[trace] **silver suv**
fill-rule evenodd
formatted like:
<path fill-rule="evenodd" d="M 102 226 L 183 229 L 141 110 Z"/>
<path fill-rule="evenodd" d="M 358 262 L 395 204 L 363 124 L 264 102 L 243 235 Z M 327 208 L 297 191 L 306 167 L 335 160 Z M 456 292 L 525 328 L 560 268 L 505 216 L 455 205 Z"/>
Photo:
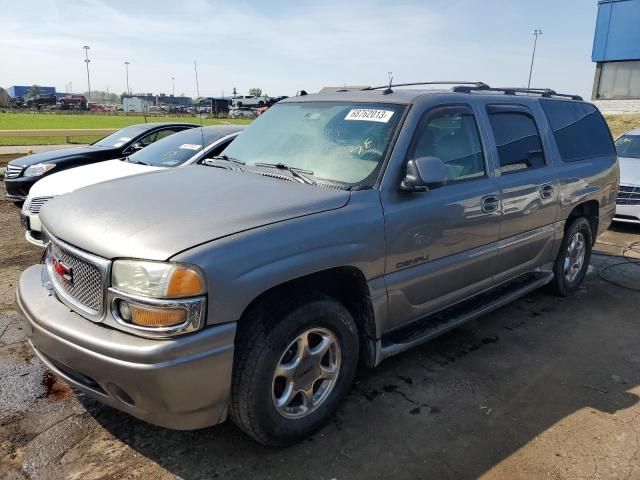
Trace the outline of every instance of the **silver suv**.
<path fill-rule="evenodd" d="M 495 88 L 476 84 L 457 84 L 450 90 L 404 90 L 396 86 L 301 96 L 280 102 L 255 121 L 219 156 L 199 165 L 101 183 L 53 199 L 40 211 L 47 247 L 43 264 L 30 267 L 21 276 L 17 296 L 32 346 L 45 364 L 77 389 L 148 422 L 176 429 L 193 429 L 222 422 L 229 415 L 240 428 L 263 444 L 287 445 L 305 438 L 328 420 L 351 387 L 359 363 L 372 368 L 388 357 L 428 340 L 547 284 L 560 296 L 575 293 L 586 276 L 595 237 L 612 222 L 619 180 L 618 161 L 610 133 L 598 109 L 576 97 L 550 91 Z"/>

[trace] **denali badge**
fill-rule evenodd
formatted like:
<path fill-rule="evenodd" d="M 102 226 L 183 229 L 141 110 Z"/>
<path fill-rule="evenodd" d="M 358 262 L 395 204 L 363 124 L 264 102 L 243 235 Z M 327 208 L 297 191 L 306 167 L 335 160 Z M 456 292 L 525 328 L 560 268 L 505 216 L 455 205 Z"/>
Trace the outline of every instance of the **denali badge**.
<path fill-rule="evenodd" d="M 61 261 L 54 257 L 52 259 L 53 268 L 57 275 L 67 282 L 73 285 L 73 269 L 65 264 Z"/>

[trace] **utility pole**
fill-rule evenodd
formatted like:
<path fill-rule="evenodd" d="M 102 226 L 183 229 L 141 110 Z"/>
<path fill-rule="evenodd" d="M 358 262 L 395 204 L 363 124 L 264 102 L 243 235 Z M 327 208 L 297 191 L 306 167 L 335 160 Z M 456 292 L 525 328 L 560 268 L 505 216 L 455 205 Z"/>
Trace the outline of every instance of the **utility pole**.
<path fill-rule="evenodd" d="M 126 91 L 129 96 L 131 95 L 131 92 L 129 86 L 129 66 L 130 62 L 129 61 L 125 61 L 124 63 L 126 72 Z"/>
<path fill-rule="evenodd" d="M 530 88 L 531 82 L 534 63 L 536 49 L 538 37 L 538 36 L 543 34 L 542 30 L 538 29 L 534 29 L 532 33 L 535 37 L 534 42 L 532 55 L 531 62 L 529 77 L 527 88 Z"/>
<path fill-rule="evenodd" d="M 171 77 L 172 83 L 172 97 L 171 102 L 173 106 L 175 102 L 175 77 Z"/>
<path fill-rule="evenodd" d="M 84 61 L 86 65 L 87 74 L 88 90 L 89 101 L 91 101 L 91 91 L 90 80 L 89 65 L 90 61 L 88 55 L 88 51 L 90 48 L 90 46 L 86 45 L 82 47 L 85 51 L 85 59 Z"/>

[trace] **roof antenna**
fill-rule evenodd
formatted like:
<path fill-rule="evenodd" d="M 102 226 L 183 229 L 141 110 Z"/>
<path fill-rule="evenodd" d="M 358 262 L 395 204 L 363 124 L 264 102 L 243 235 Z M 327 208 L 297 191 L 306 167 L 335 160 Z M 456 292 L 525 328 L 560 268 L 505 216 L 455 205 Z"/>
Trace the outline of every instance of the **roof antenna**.
<path fill-rule="evenodd" d="M 388 87 L 382 92 L 384 96 L 385 95 L 393 93 L 392 87 L 393 75 L 393 74 L 390 70 L 388 73 L 389 82 Z"/>

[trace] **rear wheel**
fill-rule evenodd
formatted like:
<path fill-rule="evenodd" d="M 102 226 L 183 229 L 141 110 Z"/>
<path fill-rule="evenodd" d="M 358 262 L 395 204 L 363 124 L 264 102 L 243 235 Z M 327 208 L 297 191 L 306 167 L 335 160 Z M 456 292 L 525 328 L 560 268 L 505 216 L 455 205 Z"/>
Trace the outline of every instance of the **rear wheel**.
<path fill-rule="evenodd" d="M 554 278 L 551 285 L 556 294 L 563 296 L 567 296 L 577 291 L 585 277 L 589 267 L 592 250 L 593 236 L 590 223 L 585 217 L 580 217 L 575 219 L 571 222 L 566 230 L 561 246 L 554 264 Z"/>
<path fill-rule="evenodd" d="M 267 445 L 284 446 L 300 441 L 320 428 L 333 414 L 351 386 L 358 362 L 358 335 L 355 323 L 348 310 L 340 303 L 329 297 L 319 295 L 294 301 L 268 312 L 246 318 L 244 323 L 245 331 L 239 332 L 234 367 L 230 413 L 232 419 L 240 428 L 259 442 Z"/>

